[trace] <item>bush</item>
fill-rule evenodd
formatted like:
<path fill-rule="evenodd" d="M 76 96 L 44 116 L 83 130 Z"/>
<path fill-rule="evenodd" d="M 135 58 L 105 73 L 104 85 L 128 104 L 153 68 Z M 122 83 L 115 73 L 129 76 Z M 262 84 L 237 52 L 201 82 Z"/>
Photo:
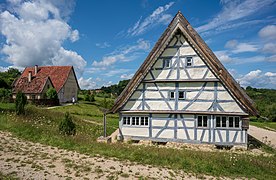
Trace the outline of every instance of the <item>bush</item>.
<path fill-rule="evenodd" d="M 25 114 L 25 106 L 27 102 L 27 97 L 23 93 L 19 91 L 16 96 L 16 103 L 15 101 L 16 109 L 16 113 L 17 115 L 24 114 Z"/>
<path fill-rule="evenodd" d="M 11 96 L 11 91 L 7 89 L 3 88 L 0 88 L 0 102 L 8 102 L 10 100 Z"/>
<path fill-rule="evenodd" d="M 95 101 L 95 97 L 94 94 L 85 94 L 84 99 L 85 101 L 94 102 Z"/>
<path fill-rule="evenodd" d="M 76 126 L 74 122 L 73 123 L 72 118 L 68 112 L 66 112 L 64 119 L 60 122 L 59 126 L 59 130 L 61 134 L 66 135 L 75 135 L 76 131 Z"/>
<path fill-rule="evenodd" d="M 58 99 L 58 96 L 56 91 L 55 88 L 52 87 L 48 89 L 46 93 L 47 98 L 50 99 Z"/>

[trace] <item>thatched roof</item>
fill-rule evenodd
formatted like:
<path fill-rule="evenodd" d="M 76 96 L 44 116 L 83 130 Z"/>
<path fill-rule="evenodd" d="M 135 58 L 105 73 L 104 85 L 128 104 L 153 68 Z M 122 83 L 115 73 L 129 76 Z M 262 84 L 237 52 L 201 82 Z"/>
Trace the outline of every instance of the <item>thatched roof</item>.
<path fill-rule="evenodd" d="M 159 39 L 152 50 L 138 70 L 128 84 L 124 90 L 116 100 L 114 105 L 110 111 L 114 113 L 119 111 L 122 106 L 124 105 L 147 74 L 153 65 L 156 60 L 164 50 L 166 46 L 169 42 L 175 32 L 180 31 L 185 37 L 190 45 L 192 46 L 195 51 L 207 65 L 210 69 L 220 81 L 228 90 L 245 112 L 251 115 L 258 115 L 258 113 L 254 106 L 254 103 L 240 86 L 229 73 L 212 51 L 203 40 L 186 19 L 180 11 L 179 11 L 173 19 L 165 31 Z"/>

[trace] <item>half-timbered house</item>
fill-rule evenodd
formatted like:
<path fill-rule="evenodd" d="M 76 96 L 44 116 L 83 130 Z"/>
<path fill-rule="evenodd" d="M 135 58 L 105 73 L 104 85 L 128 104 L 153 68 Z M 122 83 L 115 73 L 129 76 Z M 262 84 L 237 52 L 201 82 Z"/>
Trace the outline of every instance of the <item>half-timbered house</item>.
<path fill-rule="evenodd" d="M 228 72 L 211 50 L 179 11 L 158 41 L 144 62 L 116 101 L 111 111 L 120 113 L 119 127 L 120 131 L 120 137 L 124 139 L 143 140 L 149 140 L 163 142 L 176 141 L 174 142 L 203 143 L 228 146 L 237 145 L 247 146 L 247 132 L 249 120 L 249 115 L 257 115 L 257 112 L 251 100 L 244 91 Z"/>

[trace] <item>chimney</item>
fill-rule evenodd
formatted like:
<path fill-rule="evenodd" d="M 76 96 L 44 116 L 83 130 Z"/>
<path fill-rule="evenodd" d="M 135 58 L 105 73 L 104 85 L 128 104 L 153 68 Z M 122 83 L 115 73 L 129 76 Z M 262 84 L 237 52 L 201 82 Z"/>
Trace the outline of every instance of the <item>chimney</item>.
<path fill-rule="evenodd" d="M 34 75 L 37 75 L 38 69 L 38 65 L 35 65 L 34 70 Z"/>
<path fill-rule="evenodd" d="M 32 71 L 29 71 L 28 77 L 28 81 L 30 84 L 32 77 Z"/>

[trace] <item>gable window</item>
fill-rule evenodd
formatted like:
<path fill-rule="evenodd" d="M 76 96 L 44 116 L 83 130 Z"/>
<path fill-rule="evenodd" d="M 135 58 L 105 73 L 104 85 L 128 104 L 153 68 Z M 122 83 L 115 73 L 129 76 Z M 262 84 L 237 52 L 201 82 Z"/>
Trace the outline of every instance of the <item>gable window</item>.
<path fill-rule="evenodd" d="M 174 91 L 170 91 L 169 93 L 169 97 L 170 99 L 174 99 L 175 97 L 175 92 Z"/>
<path fill-rule="evenodd" d="M 165 59 L 163 62 L 163 67 L 165 68 L 169 68 L 170 66 L 170 59 Z"/>
<path fill-rule="evenodd" d="M 179 91 L 178 94 L 178 98 L 181 99 L 185 99 L 185 92 L 183 91 Z"/>
<path fill-rule="evenodd" d="M 186 66 L 188 67 L 192 66 L 192 64 L 193 58 L 191 57 L 186 57 Z"/>
<path fill-rule="evenodd" d="M 206 116 L 200 115 L 198 116 L 197 117 L 197 126 L 200 127 L 208 127 L 208 117 Z"/>

